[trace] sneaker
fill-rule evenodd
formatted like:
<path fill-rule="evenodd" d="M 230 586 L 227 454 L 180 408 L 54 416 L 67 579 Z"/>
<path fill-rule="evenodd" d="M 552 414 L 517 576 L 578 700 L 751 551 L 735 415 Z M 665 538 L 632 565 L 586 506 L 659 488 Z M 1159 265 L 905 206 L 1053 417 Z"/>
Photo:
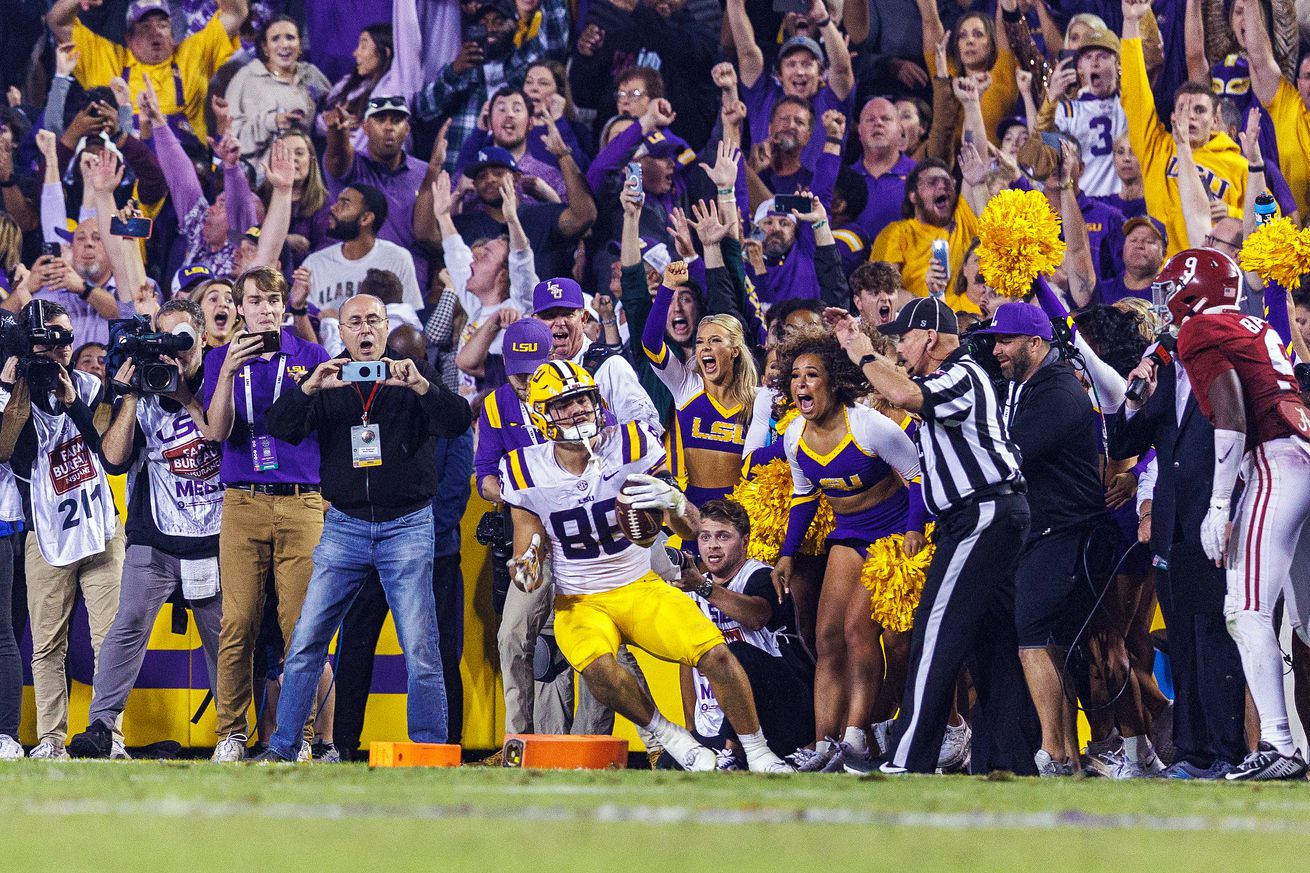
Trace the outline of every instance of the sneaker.
<path fill-rule="evenodd" d="M 1108 753 L 1103 753 L 1096 758 L 1097 766 L 1094 772 L 1102 776 L 1117 780 L 1136 779 L 1145 778 L 1147 774 L 1140 763 L 1129 758 L 1122 749 Z"/>
<path fill-rule="evenodd" d="M 308 763 L 313 761 L 314 757 L 311 744 L 303 739 L 296 759 L 296 763 Z"/>
<path fill-rule="evenodd" d="M 68 760 L 70 757 L 68 751 L 62 744 L 54 743 L 46 739 L 30 750 L 29 757 L 33 759 L 56 760 Z"/>
<path fill-rule="evenodd" d="M 1217 761 L 1208 768 L 1202 768 L 1183 760 L 1178 760 L 1160 773 L 1161 777 L 1169 779 L 1192 780 L 1213 780 L 1222 778 L 1233 769 L 1232 766 L 1222 761 Z"/>
<path fill-rule="evenodd" d="M 110 754 L 109 756 L 110 760 L 132 760 L 132 756 L 130 755 L 121 741 L 115 740 L 112 745 Z"/>
<path fill-rule="evenodd" d="M 870 736 L 876 745 L 880 755 L 885 756 L 889 755 L 891 751 L 889 747 L 890 739 L 890 732 L 895 720 L 895 718 L 876 723 L 871 726 Z"/>
<path fill-rule="evenodd" d="M 1056 762 L 1046 750 L 1040 748 L 1033 757 L 1038 771 L 1038 776 L 1043 778 L 1054 777 L 1065 777 L 1074 775 L 1072 761 Z"/>
<path fill-rule="evenodd" d="M 843 742 L 840 745 L 840 755 L 842 762 L 842 768 L 845 773 L 856 775 L 865 775 L 876 769 L 881 762 L 871 748 L 862 753 L 854 749 L 850 744 Z"/>
<path fill-rule="evenodd" d="M 684 770 L 692 772 L 711 772 L 716 770 L 718 759 L 714 751 L 698 743 L 692 735 L 683 728 L 674 732 L 670 742 L 665 743 L 664 748 L 670 755 Z"/>
<path fill-rule="evenodd" d="M 880 773 L 887 775 L 903 775 L 909 772 L 907 768 L 894 764 L 890 761 L 885 761 L 878 768 Z"/>
<path fill-rule="evenodd" d="M 829 738 L 832 745 L 829 759 L 819 772 L 826 773 L 840 773 L 845 772 L 845 752 L 842 742 Z"/>
<path fill-rule="evenodd" d="M 115 745 L 111 728 L 102 721 L 97 721 L 90 724 L 86 730 L 74 736 L 68 743 L 68 751 L 72 757 L 103 759 L 110 758 Z"/>
<path fill-rule="evenodd" d="M 1122 742 L 1116 733 L 1112 733 L 1111 737 L 1102 741 L 1092 741 L 1088 743 L 1085 754 L 1081 758 L 1082 767 L 1090 776 L 1103 776 L 1111 779 L 1122 755 Z"/>
<path fill-rule="evenodd" d="M 1150 777 L 1160 776 L 1165 771 L 1165 766 L 1153 749 L 1151 748 L 1149 758 L 1145 761 L 1139 761 L 1138 763 L 1145 776 Z"/>
<path fill-rule="evenodd" d="M 210 761 L 218 763 L 230 763 L 242 761 L 246 756 L 246 745 L 248 738 L 243 732 L 226 735 L 216 746 Z"/>
<path fill-rule="evenodd" d="M 25 753 L 23 747 L 12 737 L 8 735 L 0 734 L 0 760 L 15 760 L 25 758 Z"/>
<path fill-rule="evenodd" d="M 1307 771 L 1307 764 L 1298 751 L 1294 749 L 1289 756 L 1279 752 L 1267 742 L 1260 741 L 1256 750 L 1250 753 L 1241 763 L 1224 777 L 1229 781 L 1261 781 L 1302 779 Z"/>
<path fill-rule="evenodd" d="M 720 772 L 729 772 L 736 771 L 740 769 L 739 763 L 736 754 L 732 749 L 724 748 L 716 752 L 717 762 L 716 770 Z"/>
<path fill-rule="evenodd" d="M 748 763 L 748 769 L 754 773 L 792 773 L 796 772 L 795 768 L 770 751 L 766 751 Z"/>
<path fill-rule="evenodd" d="M 333 743 L 314 743 L 311 747 L 312 758 L 315 763 L 341 763 L 341 757 L 338 750 Z"/>
<path fill-rule="evenodd" d="M 948 724 L 940 751 L 937 767 L 937 773 L 954 773 L 967 771 L 971 758 L 971 744 L 972 732 L 967 722 L 962 720 L 961 725 L 953 726 Z"/>
<path fill-rule="evenodd" d="M 295 762 L 283 757 L 270 747 L 266 749 L 258 755 L 245 759 L 247 763 L 259 765 L 282 764 L 290 764 Z"/>
<path fill-rule="evenodd" d="M 833 754 L 832 750 L 826 753 L 807 748 L 801 748 L 787 757 L 797 772 L 821 772 L 829 762 Z"/>

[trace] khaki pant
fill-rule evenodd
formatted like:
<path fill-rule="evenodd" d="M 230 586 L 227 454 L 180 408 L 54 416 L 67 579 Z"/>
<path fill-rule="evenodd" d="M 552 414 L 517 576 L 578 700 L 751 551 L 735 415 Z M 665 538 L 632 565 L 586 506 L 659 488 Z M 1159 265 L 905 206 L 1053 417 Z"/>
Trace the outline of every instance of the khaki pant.
<path fill-rule="evenodd" d="M 253 656 L 265 602 L 265 584 L 271 568 L 278 599 L 278 619 L 285 645 L 290 645 L 313 569 L 312 554 L 322 535 L 324 506 L 320 493 L 276 496 L 229 487 L 224 493 L 219 555 L 222 596 L 222 611 L 216 689 L 217 736 L 248 733 L 247 712 L 252 700 Z M 305 729 L 305 739 L 312 739 L 312 716 Z"/>
<path fill-rule="evenodd" d="M 25 563 L 29 617 L 33 641 L 32 670 L 37 722 L 37 742 L 46 741 L 62 746 L 67 736 L 68 720 L 68 688 L 65 667 L 70 621 L 77 590 L 81 587 L 87 610 L 93 651 L 98 662 L 101 644 L 111 627 L 118 610 L 121 578 L 125 551 L 124 525 L 118 520 L 114 537 L 106 543 L 105 551 L 61 567 L 51 566 L 42 558 L 34 530 L 26 536 Z M 121 740 L 117 724 L 114 733 Z"/>

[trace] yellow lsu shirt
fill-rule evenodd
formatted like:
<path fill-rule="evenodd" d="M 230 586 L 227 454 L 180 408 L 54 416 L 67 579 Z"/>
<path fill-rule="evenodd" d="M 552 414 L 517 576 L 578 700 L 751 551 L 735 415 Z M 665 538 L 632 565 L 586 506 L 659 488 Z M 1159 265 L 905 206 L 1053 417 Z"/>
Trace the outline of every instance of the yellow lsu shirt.
<path fill-rule="evenodd" d="M 1310 214 L 1310 162 L 1306 159 L 1310 152 L 1310 113 L 1303 103 L 1297 90 L 1284 79 L 1280 79 L 1278 89 L 1272 102 L 1266 107 L 1273 123 L 1279 147 L 1279 166 L 1294 197 L 1301 220 L 1305 221 Z"/>
<path fill-rule="evenodd" d="M 898 220 L 887 225 L 874 241 L 869 257 L 870 261 L 884 261 L 900 267 L 903 285 L 917 297 L 927 297 L 926 275 L 930 261 L 933 240 L 945 239 L 948 243 L 951 278 L 944 299 L 953 310 L 980 313 L 978 307 L 964 295 L 955 293 L 955 278 L 962 267 L 966 251 L 977 235 L 978 220 L 964 198 L 959 197 L 950 228 L 932 226 L 913 218 Z"/>
<path fill-rule="evenodd" d="M 108 85 L 112 78 L 125 75 L 135 105 L 145 87 L 145 77 L 149 77 L 163 113 L 168 116 L 182 112 L 199 139 L 204 142 L 207 135 L 204 113 L 204 104 L 210 79 L 216 71 L 238 49 L 238 41 L 228 36 L 217 13 L 203 29 L 185 39 L 177 45 L 172 59 L 161 64 L 147 65 L 138 60 L 125 46 L 103 38 L 75 20 L 72 39 L 80 55 L 75 75 L 84 88 Z M 181 78 L 183 105 L 179 107 L 174 72 L 174 63 Z"/>
<path fill-rule="evenodd" d="M 1165 222 L 1168 238 L 1167 258 L 1189 246 L 1177 183 L 1179 169 L 1174 140 L 1158 116 L 1146 71 L 1141 38 L 1122 40 L 1121 103 L 1127 116 L 1130 144 L 1140 161 L 1148 213 Z M 1231 216 L 1241 218 L 1248 174 L 1247 163 L 1236 143 L 1224 133 L 1219 133 L 1193 152 L 1195 171 L 1199 173 L 1211 199 L 1223 200 Z"/>

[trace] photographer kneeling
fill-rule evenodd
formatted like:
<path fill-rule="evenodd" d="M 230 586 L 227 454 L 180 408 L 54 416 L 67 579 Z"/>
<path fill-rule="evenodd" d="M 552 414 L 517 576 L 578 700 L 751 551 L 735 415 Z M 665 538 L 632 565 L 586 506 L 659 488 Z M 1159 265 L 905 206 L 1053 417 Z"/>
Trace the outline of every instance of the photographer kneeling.
<path fill-rule="evenodd" d="M 205 315 L 198 305 L 185 298 L 165 302 L 155 316 L 155 333 L 145 318 L 111 322 L 108 362 L 116 391 L 122 392 L 109 427 L 102 437 L 100 455 L 110 473 L 128 472 L 127 546 L 118 613 L 98 657 L 87 730 L 71 739 L 68 750 L 75 757 L 106 758 L 112 753 L 111 727 L 124 710 L 143 663 L 155 618 L 179 585 L 196 620 L 212 688 L 217 676 L 217 655 L 222 613 L 218 569 L 218 541 L 223 495 L 219 479 L 221 445 L 205 439 L 188 409 L 201 405 L 197 395 L 203 384 L 202 362 L 205 345 Z"/>
<path fill-rule="evenodd" d="M 296 444 L 313 432 L 318 435 L 324 496 L 332 505 L 326 516 L 321 540 L 313 555 L 314 572 L 289 646 L 277 716 L 278 728 L 258 762 L 294 761 L 301 727 L 310 710 L 330 640 L 371 569 L 376 569 L 393 616 L 408 672 L 408 733 L 415 742 L 443 743 L 447 738 L 447 711 L 431 578 L 434 544 L 431 502 L 438 484 L 433 447 L 435 437 L 456 437 L 468 430 L 472 418 L 467 402 L 447 389 L 430 365 L 386 356 L 388 325 L 385 305 L 376 297 L 358 294 L 341 305 L 339 328 L 347 355 L 323 363 L 294 390 L 287 391 L 271 407 L 265 419 L 271 435 Z"/>
<path fill-rule="evenodd" d="M 32 667 L 38 742 L 29 755 L 37 759 L 64 759 L 68 714 L 68 687 L 65 667 L 70 621 L 77 590 L 80 586 L 87 608 L 92 645 L 97 656 L 117 613 L 125 541 L 99 452 L 103 424 L 97 425 L 103 399 L 102 382 L 89 374 L 70 369 L 74 337 L 70 316 L 61 305 L 39 299 L 29 302 L 19 314 L 17 327 L 6 334 L 6 358 L 0 378 L 7 392 L 0 428 L 0 459 L 8 459 L 22 494 L 26 526 L 32 530 L 25 543 L 25 565 L 33 646 Z M 111 757 L 128 757 L 115 727 Z"/>

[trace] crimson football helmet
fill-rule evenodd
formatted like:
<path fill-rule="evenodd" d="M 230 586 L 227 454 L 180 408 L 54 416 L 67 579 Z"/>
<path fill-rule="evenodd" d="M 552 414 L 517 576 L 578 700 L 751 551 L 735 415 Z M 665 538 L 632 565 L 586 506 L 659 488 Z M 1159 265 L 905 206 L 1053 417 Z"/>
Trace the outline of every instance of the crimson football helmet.
<path fill-rule="evenodd" d="M 1219 306 L 1237 306 L 1240 297 L 1241 273 L 1237 265 L 1231 257 L 1216 250 L 1192 248 L 1182 251 L 1168 260 L 1152 284 L 1152 295 L 1157 307 L 1167 308 L 1173 324 L 1180 325 L 1185 318 L 1203 310 Z"/>

